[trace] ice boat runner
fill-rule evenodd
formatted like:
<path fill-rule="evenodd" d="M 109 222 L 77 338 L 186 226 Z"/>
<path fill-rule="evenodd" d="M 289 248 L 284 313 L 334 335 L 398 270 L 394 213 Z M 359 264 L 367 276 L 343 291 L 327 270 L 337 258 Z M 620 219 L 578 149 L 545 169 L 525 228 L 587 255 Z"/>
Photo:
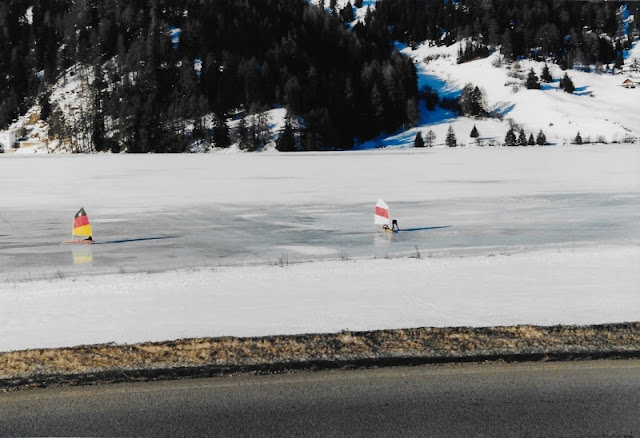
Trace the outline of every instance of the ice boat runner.
<path fill-rule="evenodd" d="M 94 243 L 92 236 L 92 229 L 87 215 L 83 207 L 74 216 L 71 240 L 63 242 L 64 243 L 72 244 L 79 243 L 89 244 Z M 84 239 L 75 239 L 76 236 L 83 237 L 87 237 Z"/>
<path fill-rule="evenodd" d="M 374 224 L 378 225 L 383 227 L 381 228 L 388 232 L 393 232 L 400 231 L 396 220 L 390 220 L 389 212 L 389 208 L 387 204 L 380 198 L 377 203 L 375 208 L 374 219 Z"/>

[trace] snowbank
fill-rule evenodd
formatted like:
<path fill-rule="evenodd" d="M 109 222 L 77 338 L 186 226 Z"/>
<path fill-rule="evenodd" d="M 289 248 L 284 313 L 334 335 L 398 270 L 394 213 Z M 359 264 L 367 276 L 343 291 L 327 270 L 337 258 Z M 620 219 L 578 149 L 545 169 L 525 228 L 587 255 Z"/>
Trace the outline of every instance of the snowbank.
<path fill-rule="evenodd" d="M 129 343 L 198 337 L 253 336 L 419 327 L 582 324 L 636 321 L 640 312 L 640 248 L 636 247 L 608 247 L 449 259 L 406 259 L 317 262 L 293 265 L 226 268 L 204 268 L 152 274 L 131 274 L 34 281 L 0 286 L 0 351 L 114 342 Z"/>

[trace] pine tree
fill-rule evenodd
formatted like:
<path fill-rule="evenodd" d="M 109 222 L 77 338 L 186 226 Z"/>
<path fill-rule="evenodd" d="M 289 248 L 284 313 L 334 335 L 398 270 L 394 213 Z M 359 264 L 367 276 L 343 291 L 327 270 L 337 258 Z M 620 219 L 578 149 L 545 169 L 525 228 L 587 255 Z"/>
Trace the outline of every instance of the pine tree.
<path fill-rule="evenodd" d="M 296 151 L 296 142 L 294 133 L 290 118 L 288 116 L 286 117 L 284 127 L 276 141 L 276 149 L 281 152 L 292 152 Z"/>
<path fill-rule="evenodd" d="M 418 131 L 414 141 L 414 147 L 419 148 L 421 148 L 425 146 L 425 144 L 420 131 Z"/>
<path fill-rule="evenodd" d="M 412 126 L 416 126 L 420 119 L 420 114 L 418 104 L 414 98 L 410 98 L 406 104 L 406 109 L 407 121 Z"/>
<path fill-rule="evenodd" d="M 549 68 L 546 62 L 542 70 L 541 76 L 541 80 L 545 82 L 549 83 L 553 81 L 553 77 L 551 76 Z"/>
<path fill-rule="evenodd" d="M 214 131 L 213 138 L 215 146 L 219 148 L 226 148 L 230 146 L 231 142 L 229 132 L 229 128 L 226 121 L 226 117 L 224 114 L 215 117 Z M 246 125 L 245 127 L 245 131 L 243 135 L 246 135 Z"/>
<path fill-rule="evenodd" d="M 505 137 L 505 145 L 508 146 L 514 146 L 516 145 L 517 139 L 513 129 L 510 128 L 507 133 Z"/>
<path fill-rule="evenodd" d="M 487 113 L 485 106 L 485 100 L 484 94 L 480 88 L 471 84 L 467 84 L 463 89 L 459 99 L 459 103 L 462 114 L 474 117 L 484 117 Z"/>
<path fill-rule="evenodd" d="M 523 128 L 520 129 L 518 140 L 518 145 L 522 146 L 526 146 L 527 144 L 527 138 Z"/>
<path fill-rule="evenodd" d="M 426 135 L 425 138 L 425 146 L 428 147 L 433 147 L 433 146 L 435 142 L 436 136 L 433 130 L 429 130 Z"/>
<path fill-rule="evenodd" d="M 616 69 L 622 69 L 622 68 L 624 64 L 624 60 L 623 56 L 622 51 L 618 51 L 616 54 L 615 61 L 613 68 Z"/>
<path fill-rule="evenodd" d="M 575 87 L 572 81 L 566 72 L 565 73 L 559 84 L 561 89 L 568 93 L 572 93 L 575 91 Z"/>
<path fill-rule="evenodd" d="M 546 145 L 547 143 L 546 137 L 542 130 L 540 130 L 536 138 L 536 144 L 539 145 Z"/>
<path fill-rule="evenodd" d="M 533 69 L 534 68 L 531 68 L 525 83 L 526 88 L 529 89 L 540 89 L 541 87 L 538 78 Z"/>
<path fill-rule="evenodd" d="M 479 133 L 477 129 L 475 124 L 474 124 L 472 129 L 470 133 L 470 137 L 473 138 L 477 138 L 479 137 Z"/>
<path fill-rule="evenodd" d="M 530 146 L 532 146 L 536 144 L 535 141 L 533 134 L 531 133 L 528 139 L 528 143 L 526 143 Z"/>
<path fill-rule="evenodd" d="M 576 144 L 581 145 L 583 142 L 582 138 L 580 134 L 580 132 L 578 132 L 574 140 L 574 144 Z"/>
<path fill-rule="evenodd" d="M 340 10 L 339 14 L 341 18 L 344 22 L 349 23 L 355 20 L 355 18 L 356 18 L 354 13 L 352 3 L 348 2 L 343 9 Z"/>
<path fill-rule="evenodd" d="M 243 116 L 240 120 L 236 128 L 236 134 L 235 132 L 236 140 L 237 144 L 238 142 L 238 147 L 242 150 L 250 150 L 252 145 L 251 146 L 250 130 L 247 125 L 245 118 Z"/>
<path fill-rule="evenodd" d="M 255 127 L 254 146 L 255 150 L 263 148 L 271 141 L 271 132 L 269 129 L 269 117 L 266 112 L 259 112 L 255 118 Z"/>
<path fill-rule="evenodd" d="M 447 147 L 456 147 L 457 145 L 457 141 L 454 130 L 453 129 L 451 125 L 450 125 L 448 129 L 445 142 Z"/>
<path fill-rule="evenodd" d="M 510 60 L 514 60 L 514 54 L 512 42 L 512 32 L 510 28 L 507 28 L 502 37 L 501 46 L 501 52 L 505 59 Z"/>

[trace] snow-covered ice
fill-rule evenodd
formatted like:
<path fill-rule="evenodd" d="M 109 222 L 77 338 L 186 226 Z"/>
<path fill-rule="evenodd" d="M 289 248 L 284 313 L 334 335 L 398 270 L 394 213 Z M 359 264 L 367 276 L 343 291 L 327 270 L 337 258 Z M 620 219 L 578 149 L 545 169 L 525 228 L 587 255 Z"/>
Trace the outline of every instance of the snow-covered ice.
<path fill-rule="evenodd" d="M 126 343 L 187 337 L 234 335 L 239 336 L 426 326 L 532 324 L 582 324 L 638 320 L 640 305 L 640 149 L 634 144 L 519 148 L 410 149 L 308 154 L 88 155 L 0 155 L 0 351 L 106 342 Z M 72 217 L 81 206 L 88 212 L 99 245 L 77 248 L 59 244 L 69 237 Z M 373 208 L 379 196 L 386 200 L 404 232 L 390 236 L 373 229 Z"/>

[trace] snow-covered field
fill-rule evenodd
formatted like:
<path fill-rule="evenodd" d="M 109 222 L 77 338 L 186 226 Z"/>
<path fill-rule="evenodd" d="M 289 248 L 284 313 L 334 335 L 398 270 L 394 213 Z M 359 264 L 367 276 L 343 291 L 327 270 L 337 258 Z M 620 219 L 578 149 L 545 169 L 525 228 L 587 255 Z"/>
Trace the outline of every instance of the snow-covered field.
<path fill-rule="evenodd" d="M 515 148 L 409 149 L 315 154 L 82 155 L 28 156 L 15 154 L 0 157 L 0 351 L 108 342 L 126 343 L 204 336 L 285 334 L 427 326 L 533 324 L 585 324 L 637 320 L 640 313 L 640 150 L 636 145 Z M 98 245 L 82 249 L 59 244 L 69 237 L 72 217 L 81 206 L 89 213 Z M 379 196 L 388 202 L 403 231 L 391 236 L 373 228 L 373 208 Z"/>

